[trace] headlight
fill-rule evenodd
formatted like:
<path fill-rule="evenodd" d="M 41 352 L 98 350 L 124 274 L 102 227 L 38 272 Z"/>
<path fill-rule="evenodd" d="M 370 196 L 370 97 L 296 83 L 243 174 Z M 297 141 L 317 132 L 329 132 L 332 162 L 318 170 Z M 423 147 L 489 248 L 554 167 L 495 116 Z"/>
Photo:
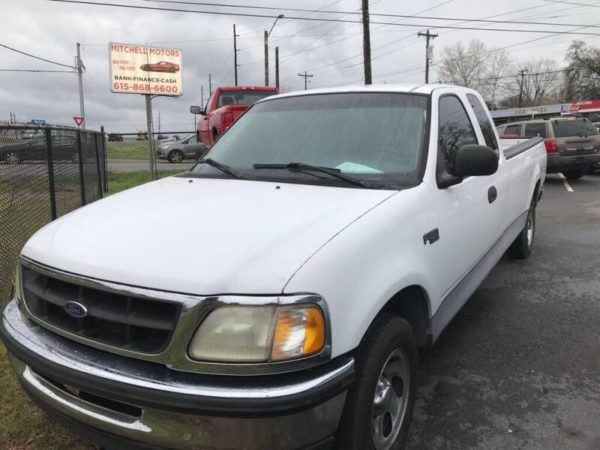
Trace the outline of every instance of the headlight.
<path fill-rule="evenodd" d="M 284 306 L 273 305 L 265 306 L 223 306 L 212 311 L 201 324 L 190 343 L 189 354 L 191 358 L 202 361 L 247 363 L 254 362 L 280 361 L 309 356 L 320 352 L 326 344 L 326 325 L 323 312 L 318 305 Z"/>
<path fill-rule="evenodd" d="M 17 263 L 16 273 L 14 281 L 14 297 L 19 303 L 23 301 L 24 298 L 22 282 L 21 265 Z"/>

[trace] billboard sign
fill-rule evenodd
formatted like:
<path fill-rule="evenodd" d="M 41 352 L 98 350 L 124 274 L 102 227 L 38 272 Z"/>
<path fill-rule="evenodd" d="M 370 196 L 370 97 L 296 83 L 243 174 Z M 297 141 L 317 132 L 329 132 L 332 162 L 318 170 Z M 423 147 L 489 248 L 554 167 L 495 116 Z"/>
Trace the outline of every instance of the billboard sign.
<path fill-rule="evenodd" d="M 110 73 L 111 92 L 118 93 L 149 94 L 155 95 L 176 96 L 182 95 L 183 91 L 182 80 L 182 51 L 178 49 L 131 44 L 109 43 Z"/>

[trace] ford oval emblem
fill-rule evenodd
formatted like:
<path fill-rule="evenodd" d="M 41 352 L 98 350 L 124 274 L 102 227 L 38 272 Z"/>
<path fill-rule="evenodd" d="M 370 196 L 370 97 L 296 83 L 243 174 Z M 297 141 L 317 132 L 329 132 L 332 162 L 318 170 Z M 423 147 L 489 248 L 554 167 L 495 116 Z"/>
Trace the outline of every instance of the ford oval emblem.
<path fill-rule="evenodd" d="M 87 316 L 88 312 L 86 307 L 80 303 L 73 301 L 67 301 L 64 305 L 65 311 L 71 316 L 77 318 L 83 318 Z"/>

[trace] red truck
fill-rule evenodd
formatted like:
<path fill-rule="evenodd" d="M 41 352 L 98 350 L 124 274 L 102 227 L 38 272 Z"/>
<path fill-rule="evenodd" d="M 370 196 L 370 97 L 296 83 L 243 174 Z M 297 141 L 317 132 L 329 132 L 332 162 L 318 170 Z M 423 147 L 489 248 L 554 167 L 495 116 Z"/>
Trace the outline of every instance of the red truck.
<path fill-rule="evenodd" d="M 223 86 L 215 89 L 208 101 L 206 109 L 196 106 L 190 106 L 190 112 L 194 114 L 199 114 L 203 116 L 198 122 L 197 127 L 197 131 L 198 139 L 208 147 L 212 146 L 218 137 L 226 131 L 240 115 L 254 103 L 261 99 L 278 93 L 277 88 L 265 86 Z"/>

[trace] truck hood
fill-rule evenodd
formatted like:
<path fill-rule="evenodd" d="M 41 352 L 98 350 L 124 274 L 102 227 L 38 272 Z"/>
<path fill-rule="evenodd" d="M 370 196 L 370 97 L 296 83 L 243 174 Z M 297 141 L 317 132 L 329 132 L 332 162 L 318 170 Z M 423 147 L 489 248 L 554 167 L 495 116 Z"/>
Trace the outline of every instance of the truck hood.
<path fill-rule="evenodd" d="M 280 294 L 290 277 L 321 247 L 352 222 L 394 194 L 390 191 L 225 179 L 207 179 L 171 177 L 116 194 L 75 211 L 45 226 L 28 241 L 23 250 L 23 256 L 57 269 L 103 280 L 156 289 L 200 295 L 226 294 Z"/>

